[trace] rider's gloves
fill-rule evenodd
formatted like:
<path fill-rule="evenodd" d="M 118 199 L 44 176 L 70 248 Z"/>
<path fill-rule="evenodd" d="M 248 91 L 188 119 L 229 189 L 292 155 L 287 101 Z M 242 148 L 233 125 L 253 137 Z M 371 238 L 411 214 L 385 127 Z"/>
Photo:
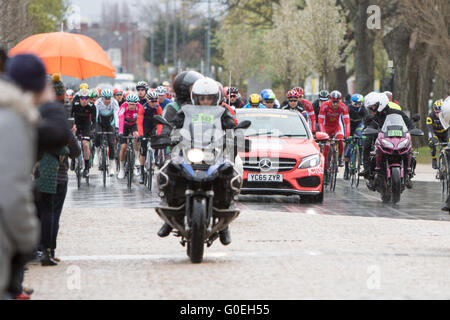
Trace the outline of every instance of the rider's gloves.
<path fill-rule="evenodd" d="M 430 138 L 428 142 L 429 142 L 429 146 L 432 147 L 436 144 L 438 143 L 438 138 L 435 136 L 434 136 Z"/>

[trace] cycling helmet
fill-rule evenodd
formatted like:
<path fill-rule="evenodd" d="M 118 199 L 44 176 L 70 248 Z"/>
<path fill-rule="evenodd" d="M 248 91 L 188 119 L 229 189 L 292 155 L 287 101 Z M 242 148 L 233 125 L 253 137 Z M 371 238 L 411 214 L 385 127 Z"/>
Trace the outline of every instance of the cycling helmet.
<path fill-rule="evenodd" d="M 444 102 L 443 99 L 438 99 L 440 100 L 437 100 L 433 103 L 432 107 L 435 112 L 440 113 L 442 110 L 442 106 Z"/>
<path fill-rule="evenodd" d="M 93 89 L 91 90 L 90 91 L 89 98 L 97 98 L 98 96 L 97 90 Z"/>
<path fill-rule="evenodd" d="M 273 101 L 277 98 L 271 89 L 263 89 L 265 90 L 261 91 L 261 97 L 263 101 L 269 100 Z"/>
<path fill-rule="evenodd" d="M 82 97 L 89 98 L 90 96 L 90 91 L 87 89 L 81 89 L 79 92 L 79 96 Z"/>
<path fill-rule="evenodd" d="M 65 96 L 72 97 L 74 94 L 74 90 L 70 89 L 68 89 L 69 90 L 66 90 L 65 94 L 67 95 Z"/>
<path fill-rule="evenodd" d="M 192 88 L 191 97 L 191 102 L 195 105 L 199 105 L 200 100 L 200 96 L 212 96 L 213 100 L 212 105 L 216 105 L 218 106 L 221 100 L 220 89 L 216 81 L 210 78 L 204 78 L 202 79 L 198 79 L 194 84 Z"/>
<path fill-rule="evenodd" d="M 149 91 L 146 95 L 146 99 L 150 100 L 151 101 L 157 101 L 158 97 L 157 93 L 153 91 Z"/>
<path fill-rule="evenodd" d="M 355 94 L 353 95 L 352 95 L 351 99 L 352 103 L 358 104 L 356 103 L 362 104 L 364 99 L 364 97 L 360 94 Z"/>
<path fill-rule="evenodd" d="M 335 90 L 330 93 L 330 97 L 331 101 L 341 101 L 342 97 L 342 95 L 339 91 Z"/>
<path fill-rule="evenodd" d="M 139 81 L 136 86 L 136 90 L 140 89 L 138 88 L 144 88 L 147 92 L 148 88 L 148 83 L 144 81 Z"/>
<path fill-rule="evenodd" d="M 183 71 L 176 76 L 174 80 L 174 86 L 173 86 L 176 96 L 178 104 L 187 103 L 190 99 L 190 87 L 199 79 L 205 78 L 203 75 L 195 71 Z"/>
<path fill-rule="evenodd" d="M 158 96 L 165 96 L 167 92 L 166 88 L 164 86 L 160 86 L 156 88 L 156 92 Z"/>
<path fill-rule="evenodd" d="M 321 90 L 319 93 L 319 100 L 322 101 L 328 101 L 330 97 L 330 93 L 326 90 Z"/>
<path fill-rule="evenodd" d="M 228 90 L 228 94 L 231 95 L 239 95 L 239 91 L 237 87 L 230 87 Z"/>
<path fill-rule="evenodd" d="M 89 89 L 89 87 L 87 83 L 81 83 L 79 86 L 80 91 L 82 89 Z"/>
<path fill-rule="evenodd" d="M 113 95 L 123 95 L 123 90 L 118 88 L 117 88 L 113 90 Z"/>
<path fill-rule="evenodd" d="M 303 88 L 299 87 L 295 87 L 295 88 L 292 89 L 296 91 L 297 91 L 299 95 L 299 98 L 302 98 L 304 93 L 304 92 Z"/>
<path fill-rule="evenodd" d="M 299 97 L 299 95 L 297 91 L 295 90 L 291 90 L 287 92 L 286 97 L 287 99 L 291 99 L 295 98 L 298 99 Z"/>
<path fill-rule="evenodd" d="M 133 93 L 129 93 L 127 96 L 126 101 L 128 102 L 132 102 L 137 103 L 139 100 L 139 98 L 137 94 Z"/>
<path fill-rule="evenodd" d="M 251 94 L 249 98 L 249 104 L 252 105 L 258 105 L 258 107 L 261 102 L 261 100 L 260 95 L 256 94 Z"/>
<path fill-rule="evenodd" d="M 102 97 L 106 99 L 111 99 L 113 94 L 113 93 L 111 89 L 104 89 L 102 92 Z"/>

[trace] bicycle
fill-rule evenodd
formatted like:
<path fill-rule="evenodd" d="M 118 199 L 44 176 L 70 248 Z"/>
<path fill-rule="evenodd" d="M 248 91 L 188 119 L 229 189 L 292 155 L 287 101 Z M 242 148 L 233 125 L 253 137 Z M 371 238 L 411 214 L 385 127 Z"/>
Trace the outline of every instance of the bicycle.
<path fill-rule="evenodd" d="M 333 137 L 328 140 L 326 144 L 330 146 L 329 152 L 328 153 L 327 164 L 327 168 L 325 171 L 325 183 L 330 191 L 335 191 L 337 177 L 338 169 L 338 151 L 336 146 L 336 142 L 343 141 L 345 141 L 345 139 L 336 139 Z"/>
<path fill-rule="evenodd" d="M 144 166 L 144 185 L 146 185 L 149 191 L 152 189 L 152 180 L 154 172 L 154 158 L 153 151 L 151 148 L 150 138 L 142 138 L 142 143 L 147 143 L 147 153 Z"/>
<path fill-rule="evenodd" d="M 103 185 L 105 188 L 106 184 L 106 177 L 109 172 L 108 168 L 109 168 L 108 146 L 108 144 L 107 135 L 111 135 L 116 133 L 110 132 L 98 132 L 97 134 L 101 135 L 100 156 L 100 169 L 103 173 Z"/>
<path fill-rule="evenodd" d="M 134 144 L 134 140 L 140 139 L 138 138 L 140 137 L 132 136 L 123 136 L 122 138 L 126 140 L 127 140 L 127 144 L 126 159 L 124 166 L 125 166 L 125 174 L 127 177 L 127 184 L 128 190 L 131 190 L 132 181 L 134 172 L 135 157 Z"/>
<path fill-rule="evenodd" d="M 350 154 L 350 158 L 348 166 L 349 173 L 350 177 L 351 187 L 358 188 L 359 184 L 359 175 L 361 167 L 362 159 L 362 154 L 360 151 L 360 145 L 363 145 L 359 142 L 365 137 L 351 136 L 346 139 L 346 142 L 352 145 L 351 147 L 352 149 Z"/>
<path fill-rule="evenodd" d="M 437 173 L 436 178 L 440 179 L 442 201 L 444 201 L 450 193 L 450 186 L 449 181 L 450 179 L 449 160 L 448 152 L 450 152 L 450 148 L 448 147 L 448 143 L 437 143 L 434 145 L 440 147 L 439 155 L 439 159 Z"/>
<path fill-rule="evenodd" d="M 91 138 L 92 137 L 86 136 L 77 136 L 78 144 L 80 148 L 81 152 L 79 157 L 74 161 L 76 161 L 75 166 L 75 171 L 77 179 L 77 186 L 79 190 L 81 186 L 82 171 L 86 168 L 84 168 L 84 152 L 82 140 L 86 140 L 90 142 Z M 88 186 L 89 184 L 89 175 L 86 176 L 86 182 Z"/>

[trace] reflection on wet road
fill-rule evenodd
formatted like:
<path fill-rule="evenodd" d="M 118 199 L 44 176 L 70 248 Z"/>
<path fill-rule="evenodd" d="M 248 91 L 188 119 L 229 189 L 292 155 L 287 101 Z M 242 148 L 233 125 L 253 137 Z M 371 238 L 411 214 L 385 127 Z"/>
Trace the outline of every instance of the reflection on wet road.
<path fill-rule="evenodd" d="M 431 182 L 415 181 L 413 190 L 405 190 L 402 194 L 400 203 L 396 205 L 382 203 L 379 194 L 368 190 L 362 180 L 358 189 L 352 189 L 347 181 L 338 179 L 335 193 L 325 193 L 324 204 L 300 204 L 298 196 L 254 196 L 250 195 L 240 196 L 238 207 L 243 211 L 247 210 L 272 211 L 295 212 L 307 214 L 322 214 L 379 217 L 399 218 L 404 219 L 444 220 L 450 221 L 450 215 L 440 210 L 442 204 L 439 183 Z M 159 198 L 156 193 L 155 183 L 152 191 L 138 184 L 136 176 L 131 192 L 127 190 L 126 181 L 108 177 L 107 185 L 104 189 L 100 173 L 95 172 L 91 174 L 89 187 L 83 180 L 80 190 L 77 189 L 75 178 L 72 174 L 70 177 L 69 188 L 64 207 L 73 208 L 153 208 L 159 203 Z"/>

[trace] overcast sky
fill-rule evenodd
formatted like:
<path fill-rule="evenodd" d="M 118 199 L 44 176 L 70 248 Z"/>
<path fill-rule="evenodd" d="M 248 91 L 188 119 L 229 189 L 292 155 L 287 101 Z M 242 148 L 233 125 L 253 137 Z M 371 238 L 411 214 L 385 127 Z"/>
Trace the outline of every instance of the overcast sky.
<path fill-rule="evenodd" d="M 69 3 L 79 6 L 81 11 L 81 22 L 88 22 L 99 21 L 101 17 L 102 5 L 104 1 L 107 5 L 111 5 L 114 3 L 119 3 L 119 9 L 121 4 L 125 2 L 128 3 L 130 10 L 134 13 L 139 17 L 140 7 L 145 4 L 152 3 L 163 3 L 163 1 L 157 0 L 68 0 Z M 212 13 L 214 17 L 219 13 L 217 0 L 212 0 Z M 197 10 L 204 10 L 206 15 L 207 9 L 207 4 L 205 3 L 200 5 L 196 5 Z M 175 1 L 178 7 L 180 1 Z"/>

